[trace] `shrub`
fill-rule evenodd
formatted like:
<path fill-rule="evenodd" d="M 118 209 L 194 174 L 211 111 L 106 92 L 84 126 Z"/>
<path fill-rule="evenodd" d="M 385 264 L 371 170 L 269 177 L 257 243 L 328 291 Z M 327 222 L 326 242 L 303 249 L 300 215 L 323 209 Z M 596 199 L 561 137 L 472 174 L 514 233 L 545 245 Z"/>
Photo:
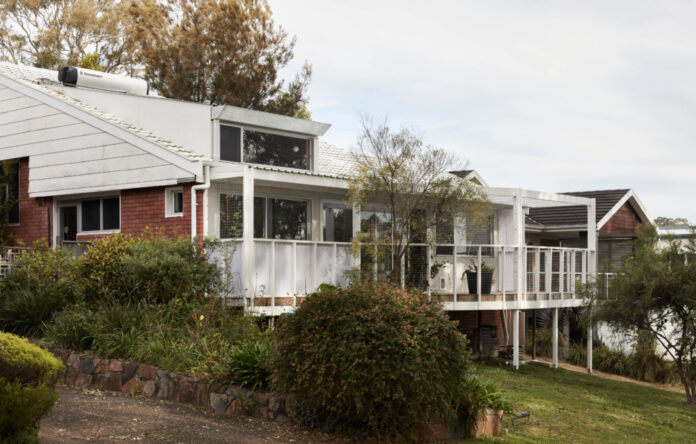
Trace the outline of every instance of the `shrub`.
<path fill-rule="evenodd" d="M 43 330 L 45 322 L 51 319 L 53 314 L 63 309 L 66 304 L 74 300 L 75 292 L 70 276 L 72 262 L 67 252 L 61 249 L 47 249 L 37 244 L 37 249 L 24 251 L 18 258 L 7 277 L 0 283 L 0 329 L 28 336 L 36 336 Z"/>
<path fill-rule="evenodd" d="M 214 243 L 205 243 L 202 248 L 189 239 L 184 237 L 174 240 L 162 238 L 152 233 L 146 233 L 142 238 L 132 238 L 121 234 L 100 239 L 92 243 L 84 254 L 78 258 L 76 267 L 75 280 L 86 301 L 94 305 L 104 300 L 122 299 L 164 303 L 177 298 L 184 299 L 203 296 L 217 287 L 220 276 L 219 268 L 210 261 L 208 255 L 214 247 Z"/>
<path fill-rule="evenodd" d="M 345 289 L 323 286 L 294 313 L 283 318 L 276 331 L 273 353 L 273 382 L 279 390 L 294 395 L 301 413 L 307 419 L 324 423 L 333 429 L 352 432 L 365 432 L 379 436 L 410 434 L 414 425 L 448 417 L 452 412 L 452 399 L 466 371 L 468 360 L 465 337 L 458 332 L 454 323 L 449 321 L 438 304 L 430 304 L 421 295 L 397 289 L 385 283 L 357 282 Z"/>
<path fill-rule="evenodd" d="M 250 387 L 254 389 L 266 386 L 268 385 L 270 378 L 269 362 L 271 357 L 271 349 L 269 341 L 251 341 L 247 342 L 243 342 L 238 345 L 231 348 L 228 355 L 224 358 L 227 375 L 230 381 L 245 387 Z"/>
<path fill-rule="evenodd" d="M 536 332 L 536 353 L 540 356 L 551 357 L 553 352 L 553 332 L 552 328 L 538 328 Z M 564 350 L 569 346 L 569 338 L 562 331 L 558 331 L 558 343 L 559 351 Z M 532 335 L 530 331 L 525 334 L 525 346 L 527 351 L 531 352 L 533 346 Z"/>
<path fill-rule="evenodd" d="M 93 348 L 102 358 L 114 358 L 118 357 L 131 358 L 137 351 L 138 346 L 144 338 L 151 310 L 144 303 L 111 301 L 105 303 L 95 312 L 94 320 L 88 328 L 89 334 L 93 339 Z"/>
<path fill-rule="evenodd" d="M 478 375 L 471 373 L 462 381 L 454 401 L 456 416 L 456 424 L 457 428 L 468 436 L 472 436 L 475 431 L 476 424 L 479 413 L 483 412 L 488 408 L 496 410 L 502 410 L 506 413 L 512 413 L 512 406 L 509 402 L 505 400 L 492 381 L 482 379 Z"/>
<path fill-rule="evenodd" d="M 88 350 L 92 347 L 93 339 L 90 329 L 94 324 L 94 315 L 92 311 L 76 306 L 72 306 L 54 315 L 51 321 L 47 323 L 44 336 L 46 340 L 55 344 L 64 349 L 83 351 Z"/>
<path fill-rule="evenodd" d="M 34 345 L 30 344 L 27 340 L 8 333 L 0 333 L 0 442 L 15 443 L 38 443 L 37 426 L 39 419 L 49 411 L 57 398 L 52 388 L 58 377 L 65 369 L 62 363 L 48 352 Z"/>

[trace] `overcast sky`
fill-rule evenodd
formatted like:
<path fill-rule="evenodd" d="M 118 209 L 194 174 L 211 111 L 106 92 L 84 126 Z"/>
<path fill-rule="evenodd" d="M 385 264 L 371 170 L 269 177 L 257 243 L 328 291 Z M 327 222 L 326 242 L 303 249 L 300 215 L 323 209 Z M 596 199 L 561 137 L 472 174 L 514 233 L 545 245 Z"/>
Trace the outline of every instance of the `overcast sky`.
<path fill-rule="evenodd" d="M 350 150 L 360 130 L 360 115 L 366 113 L 378 117 L 388 116 L 394 126 L 411 125 L 431 143 L 456 152 L 492 186 L 517 187 L 545 191 L 576 191 L 592 189 L 634 188 L 652 216 L 683 216 L 696 223 L 696 46 L 696 2 L 578 1 L 393 1 L 271 0 L 275 21 L 297 37 L 293 73 L 306 58 L 314 67 L 314 78 L 309 90 L 312 119 L 333 124 L 324 139 Z"/>

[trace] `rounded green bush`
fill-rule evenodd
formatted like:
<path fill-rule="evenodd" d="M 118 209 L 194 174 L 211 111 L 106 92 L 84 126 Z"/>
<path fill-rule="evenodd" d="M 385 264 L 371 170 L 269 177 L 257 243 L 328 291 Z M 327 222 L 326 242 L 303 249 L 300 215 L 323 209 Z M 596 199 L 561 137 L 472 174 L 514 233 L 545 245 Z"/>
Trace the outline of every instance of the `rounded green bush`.
<path fill-rule="evenodd" d="M 452 416 L 453 399 L 466 373 L 469 361 L 465 337 L 458 332 L 454 322 L 448 320 L 438 303 L 429 303 L 422 295 L 401 290 L 387 284 L 358 282 L 345 289 L 324 286 L 307 300 L 295 313 L 284 317 L 276 330 L 272 364 L 275 389 L 293 395 L 298 405 L 298 411 L 307 420 L 323 423 L 335 430 L 381 436 L 409 435 L 415 425 Z"/>
<path fill-rule="evenodd" d="M 39 419 L 49 411 L 58 397 L 52 389 L 59 375 L 65 371 L 63 364 L 47 351 L 40 348 L 30 343 L 25 339 L 8 333 L 0 333 L 0 443 L 31 443 L 38 442 L 37 427 Z"/>

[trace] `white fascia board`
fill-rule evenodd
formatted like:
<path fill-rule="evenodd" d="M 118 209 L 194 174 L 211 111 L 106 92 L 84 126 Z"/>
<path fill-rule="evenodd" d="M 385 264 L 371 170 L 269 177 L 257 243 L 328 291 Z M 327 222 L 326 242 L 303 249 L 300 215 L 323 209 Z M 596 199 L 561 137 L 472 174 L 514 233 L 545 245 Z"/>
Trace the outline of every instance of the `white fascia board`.
<path fill-rule="evenodd" d="M 201 161 L 191 161 L 179 155 L 100 118 L 56 98 L 4 76 L 0 74 L 0 84 L 23 94 L 29 97 L 76 118 L 89 125 L 135 146 L 180 168 L 193 174 L 198 178 L 202 177 L 203 166 Z"/>
<path fill-rule="evenodd" d="M 221 180 L 235 178 L 239 178 L 243 177 L 245 166 L 241 164 L 230 164 L 228 165 L 212 165 L 210 173 L 211 175 L 211 180 Z"/>
<path fill-rule="evenodd" d="M 272 182 L 276 182 L 280 184 L 293 184 L 327 188 L 332 188 L 340 190 L 344 190 L 348 189 L 348 181 L 343 179 L 316 176 L 294 173 L 278 171 L 273 171 L 262 169 L 255 169 L 254 174 L 255 180 L 263 180 Z"/>
<path fill-rule="evenodd" d="M 484 187 L 488 187 L 488 184 L 476 170 L 472 170 L 464 179 L 466 180 L 470 180 L 475 179 Z"/>
<path fill-rule="evenodd" d="M 593 203 L 595 199 L 554 193 L 542 192 L 517 188 L 484 187 L 484 192 L 490 196 L 499 196 L 510 197 L 519 196 L 523 198 L 527 198 L 568 205 L 580 205 L 587 206 Z"/>
<path fill-rule="evenodd" d="M 597 231 L 599 231 L 616 213 L 624 204 L 629 203 L 643 221 L 655 225 L 652 219 L 648 214 L 646 209 L 633 190 L 631 189 L 625 194 L 597 224 Z"/>
<path fill-rule="evenodd" d="M 212 120 L 218 120 L 228 123 L 251 126 L 317 137 L 324 135 L 331 125 L 304 119 L 297 118 L 276 114 L 225 105 L 212 107 L 211 116 Z"/>
<path fill-rule="evenodd" d="M 68 189 L 69 190 L 54 191 L 30 192 L 29 197 L 34 198 L 41 197 L 64 196 L 72 196 L 93 193 L 123 190 L 164 186 L 174 186 L 182 184 L 175 179 L 170 180 L 164 180 L 138 183 L 123 185 L 110 185 L 95 187 L 78 188 L 80 190 Z"/>

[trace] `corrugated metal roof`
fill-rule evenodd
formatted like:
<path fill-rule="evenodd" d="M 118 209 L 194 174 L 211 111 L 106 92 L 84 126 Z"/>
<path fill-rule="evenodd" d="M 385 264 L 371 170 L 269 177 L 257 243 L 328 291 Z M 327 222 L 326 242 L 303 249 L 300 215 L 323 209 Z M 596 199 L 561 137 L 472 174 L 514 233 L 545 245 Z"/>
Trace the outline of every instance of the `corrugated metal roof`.
<path fill-rule="evenodd" d="M 0 62 L 0 74 L 19 82 L 52 97 L 60 100 L 72 106 L 95 116 L 152 143 L 170 151 L 190 161 L 209 160 L 204 155 L 187 149 L 164 138 L 130 124 L 110 114 L 101 111 L 80 101 L 45 86 L 46 82 L 57 84 L 57 72 L 49 70 L 4 62 Z"/>
<path fill-rule="evenodd" d="M 566 206 L 563 207 L 530 208 L 530 212 L 529 216 L 536 222 L 546 226 L 565 225 L 585 225 L 587 218 L 587 208 L 584 206 Z M 599 222 L 631 189 L 617 189 L 615 190 L 603 190 L 559 193 L 562 194 L 596 199 L 596 222 Z"/>

